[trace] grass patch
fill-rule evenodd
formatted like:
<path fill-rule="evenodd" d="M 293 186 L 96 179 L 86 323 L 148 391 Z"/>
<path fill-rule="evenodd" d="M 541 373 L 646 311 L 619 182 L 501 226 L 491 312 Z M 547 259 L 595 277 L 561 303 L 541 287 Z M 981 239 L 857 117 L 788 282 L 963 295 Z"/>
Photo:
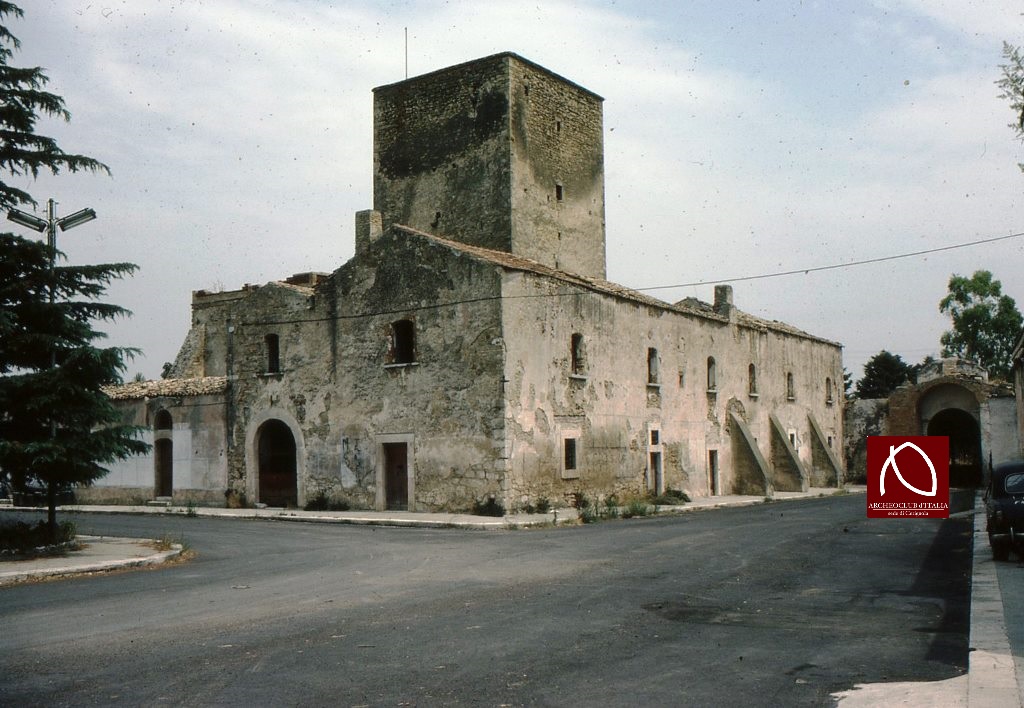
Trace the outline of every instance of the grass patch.
<path fill-rule="evenodd" d="M 166 532 L 162 537 L 153 541 L 150 545 L 157 551 L 164 552 L 174 550 L 175 546 L 181 546 L 181 551 L 177 557 L 171 560 L 183 561 L 193 559 L 197 554 L 183 535 L 175 535 Z"/>

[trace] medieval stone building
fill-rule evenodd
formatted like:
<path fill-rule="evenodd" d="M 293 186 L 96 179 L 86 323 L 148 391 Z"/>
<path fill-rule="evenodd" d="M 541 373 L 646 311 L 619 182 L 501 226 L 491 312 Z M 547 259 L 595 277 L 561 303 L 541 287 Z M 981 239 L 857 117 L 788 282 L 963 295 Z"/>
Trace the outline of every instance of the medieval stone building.
<path fill-rule="evenodd" d="M 697 496 L 739 492 L 761 494 L 841 483 L 842 378 L 841 345 L 737 310 L 730 286 L 718 286 L 714 302 L 663 302 L 605 280 L 602 98 L 521 57 L 506 52 L 374 90 L 374 209 L 356 214 L 356 246 L 353 258 L 330 274 L 310 273 L 229 292 L 193 292 L 192 325 L 168 380 L 125 385 L 109 392 L 155 444 L 152 454 L 123 463 L 82 496 L 185 500 L 300 505 L 321 494 L 371 509 L 464 510 L 492 498 L 511 511 L 544 499 L 559 505 L 575 491 L 594 496 L 676 488 Z"/>

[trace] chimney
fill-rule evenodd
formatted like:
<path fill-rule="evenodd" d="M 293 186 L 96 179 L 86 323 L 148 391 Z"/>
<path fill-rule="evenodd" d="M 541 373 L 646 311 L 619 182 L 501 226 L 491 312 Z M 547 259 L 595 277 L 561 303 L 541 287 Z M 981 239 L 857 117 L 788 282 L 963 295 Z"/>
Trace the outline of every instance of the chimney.
<path fill-rule="evenodd" d="M 372 242 L 378 239 L 383 234 L 382 216 L 380 211 L 366 210 L 356 212 L 355 217 L 355 252 L 360 253 L 366 250 Z"/>
<path fill-rule="evenodd" d="M 714 310 L 717 314 L 727 317 L 731 317 L 733 309 L 733 290 L 731 285 L 715 285 Z"/>

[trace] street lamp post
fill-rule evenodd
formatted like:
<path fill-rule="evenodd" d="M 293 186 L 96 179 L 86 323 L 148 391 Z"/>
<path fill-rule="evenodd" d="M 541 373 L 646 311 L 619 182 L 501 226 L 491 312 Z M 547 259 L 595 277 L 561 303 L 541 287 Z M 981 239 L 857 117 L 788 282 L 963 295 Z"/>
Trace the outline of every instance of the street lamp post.
<path fill-rule="evenodd" d="M 56 253 L 57 227 L 62 232 L 97 218 L 93 208 L 86 208 L 60 218 L 56 216 L 56 201 L 50 197 L 47 203 L 47 219 L 11 207 L 7 214 L 7 219 L 40 233 L 46 230 L 49 253 L 49 272 L 50 276 L 49 301 L 52 306 L 55 301 L 56 287 Z M 53 511 L 55 507 L 56 493 L 55 485 L 51 480 L 47 485 L 47 493 L 50 512 L 48 521 L 52 534 L 55 527 L 55 517 Z M 57 365 L 56 349 L 52 348 L 51 353 L 50 368 L 55 369 Z M 50 438 L 56 438 L 56 420 L 51 420 Z"/>
<path fill-rule="evenodd" d="M 57 228 L 63 231 L 73 228 L 96 218 L 96 212 L 91 208 L 86 208 L 60 218 L 56 218 L 56 201 L 52 198 L 47 201 L 47 219 L 13 208 L 9 209 L 7 219 L 41 233 L 45 230 L 47 234 L 47 243 L 50 254 L 50 260 L 51 280 L 55 269 Z M 50 302 L 54 302 L 54 291 L 51 284 L 50 293 Z"/>

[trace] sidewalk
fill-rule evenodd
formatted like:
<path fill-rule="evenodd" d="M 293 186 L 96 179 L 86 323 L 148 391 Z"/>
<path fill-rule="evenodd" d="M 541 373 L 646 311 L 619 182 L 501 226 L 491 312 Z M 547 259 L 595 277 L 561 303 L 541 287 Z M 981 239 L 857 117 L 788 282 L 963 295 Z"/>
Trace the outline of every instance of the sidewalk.
<path fill-rule="evenodd" d="M 188 507 L 179 505 L 166 506 L 66 505 L 58 508 L 63 513 L 145 514 L 275 520 L 284 521 L 435 528 L 458 528 L 482 530 L 524 528 L 577 522 L 579 516 L 577 510 L 570 508 L 559 509 L 542 514 L 515 514 L 502 517 L 491 517 L 465 514 L 395 511 L 308 511 L 296 509 L 268 508 L 243 508 L 237 509 L 197 506 Z M 680 506 L 657 506 L 658 513 L 683 513 L 707 509 L 760 504 L 766 502 L 763 496 L 724 495 L 712 497 L 701 497 Z M 864 493 L 864 486 L 851 486 L 838 492 L 835 488 L 812 488 L 806 492 L 775 492 L 774 501 L 819 497 L 847 493 Z M 0 511 L 40 511 L 31 507 L 0 507 Z"/>
<path fill-rule="evenodd" d="M 83 545 L 82 549 L 61 555 L 20 561 L 5 561 L 0 564 L 0 587 L 9 584 L 52 577 L 84 574 L 151 565 L 163 563 L 182 554 L 181 544 L 171 544 L 168 550 L 159 550 L 155 542 L 146 540 L 79 535 L 78 539 Z"/>

